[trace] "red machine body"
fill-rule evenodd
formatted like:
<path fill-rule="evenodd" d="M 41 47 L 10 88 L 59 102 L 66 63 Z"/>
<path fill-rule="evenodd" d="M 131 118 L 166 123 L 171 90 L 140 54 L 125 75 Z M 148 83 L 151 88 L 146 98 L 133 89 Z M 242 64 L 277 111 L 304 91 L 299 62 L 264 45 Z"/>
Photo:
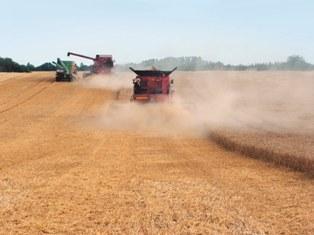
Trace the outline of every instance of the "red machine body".
<path fill-rule="evenodd" d="M 173 80 L 171 80 L 170 75 L 176 68 L 170 71 L 152 70 L 137 70 L 130 68 L 133 72 L 137 74 L 136 78 L 132 80 L 134 85 L 133 94 L 130 101 L 149 102 L 160 102 L 167 101 L 173 92 Z"/>
<path fill-rule="evenodd" d="M 111 73 L 111 71 L 114 66 L 114 62 L 112 56 L 113 55 L 96 55 L 96 57 L 95 58 L 79 54 L 71 52 L 68 52 L 68 56 L 72 55 L 75 56 L 91 60 L 95 61 L 92 67 L 92 71 L 90 72 L 97 74 L 106 74 Z"/>

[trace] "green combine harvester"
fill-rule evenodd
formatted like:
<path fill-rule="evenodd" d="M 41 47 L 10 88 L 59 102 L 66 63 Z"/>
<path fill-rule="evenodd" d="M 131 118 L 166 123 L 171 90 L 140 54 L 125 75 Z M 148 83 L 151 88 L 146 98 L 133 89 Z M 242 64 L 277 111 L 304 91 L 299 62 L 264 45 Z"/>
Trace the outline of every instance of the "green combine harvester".
<path fill-rule="evenodd" d="M 64 81 L 71 82 L 76 79 L 77 72 L 77 68 L 76 64 L 72 61 L 63 61 L 58 58 L 57 61 L 52 63 L 56 66 L 56 80 L 57 82 Z"/>

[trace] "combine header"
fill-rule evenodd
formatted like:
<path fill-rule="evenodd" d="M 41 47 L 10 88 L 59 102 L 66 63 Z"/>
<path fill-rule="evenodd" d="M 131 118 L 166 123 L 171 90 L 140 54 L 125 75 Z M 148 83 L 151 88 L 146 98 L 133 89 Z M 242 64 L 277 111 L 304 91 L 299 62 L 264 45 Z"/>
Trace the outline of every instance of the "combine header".
<path fill-rule="evenodd" d="M 70 56 L 72 55 L 75 56 L 87 59 L 92 60 L 94 63 L 92 67 L 91 73 L 96 74 L 106 74 L 111 73 L 111 71 L 114 65 L 114 62 L 112 58 L 112 55 L 96 55 L 96 57 L 95 58 L 79 54 L 71 52 L 68 52 L 67 55 Z"/>
<path fill-rule="evenodd" d="M 77 68 L 76 64 L 72 61 L 63 61 L 58 58 L 57 61 L 52 63 L 56 66 L 56 80 L 57 82 L 62 81 L 66 81 L 70 82 L 76 79 L 77 72 Z"/>
<path fill-rule="evenodd" d="M 174 81 L 170 79 L 170 74 L 178 68 L 175 68 L 170 71 L 163 71 L 154 69 L 150 70 L 136 70 L 130 67 L 130 70 L 137 74 L 136 78 L 132 80 L 134 85 L 133 94 L 130 101 L 149 102 L 160 102 L 165 101 L 169 99 L 173 92 L 172 86 Z"/>

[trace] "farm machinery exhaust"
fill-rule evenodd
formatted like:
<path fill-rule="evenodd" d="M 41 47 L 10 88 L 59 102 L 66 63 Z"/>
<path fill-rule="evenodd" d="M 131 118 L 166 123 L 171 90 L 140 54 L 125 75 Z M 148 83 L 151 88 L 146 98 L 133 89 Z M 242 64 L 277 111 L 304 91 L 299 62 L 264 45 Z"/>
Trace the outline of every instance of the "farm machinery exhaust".
<path fill-rule="evenodd" d="M 136 70 L 130 67 L 130 69 L 137 75 L 135 79 L 133 79 L 133 94 L 130 101 L 147 102 L 160 102 L 169 100 L 169 97 L 171 97 L 174 91 L 173 88 L 173 81 L 170 77 L 170 74 L 178 68 L 174 68 L 173 70 L 167 71 L 158 70 L 154 68 L 150 70 Z"/>
<path fill-rule="evenodd" d="M 96 55 L 95 58 L 79 54 L 71 52 L 68 52 L 67 55 L 70 56 L 75 56 L 90 60 L 91 60 L 95 63 L 92 66 L 91 73 L 94 74 L 109 74 L 114 66 L 114 62 L 112 56 L 113 55 Z"/>

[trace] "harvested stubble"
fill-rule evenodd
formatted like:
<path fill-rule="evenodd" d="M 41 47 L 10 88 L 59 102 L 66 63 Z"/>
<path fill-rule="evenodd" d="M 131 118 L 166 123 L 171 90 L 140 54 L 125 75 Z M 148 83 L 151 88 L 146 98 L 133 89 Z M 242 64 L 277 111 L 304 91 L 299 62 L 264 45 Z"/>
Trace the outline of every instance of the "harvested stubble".
<path fill-rule="evenodd" d="M 54 74 L 47 75 L 38 73 L 29 77 L 8 79 L 0 84 L 0 109 L 5 112 L 1 112 L 0 133 L 0 234 L 41 234 L 45 233 L 58 234 L 314 234 L 313 220 L 314 202 L 314 182 L 297 172 L 279 169 L 248 158 L 243 158 L 241 154 L 228 152 L 204 138 L 153 136 L 148 136 L 125 130 L 116 131 L 85 126 L 85 120 L 91 120 L 105 104 L 109 106 L 117 102 L 117 94 L 111 90 L 83 88 L 76 83 L 54 83 Z"/>

